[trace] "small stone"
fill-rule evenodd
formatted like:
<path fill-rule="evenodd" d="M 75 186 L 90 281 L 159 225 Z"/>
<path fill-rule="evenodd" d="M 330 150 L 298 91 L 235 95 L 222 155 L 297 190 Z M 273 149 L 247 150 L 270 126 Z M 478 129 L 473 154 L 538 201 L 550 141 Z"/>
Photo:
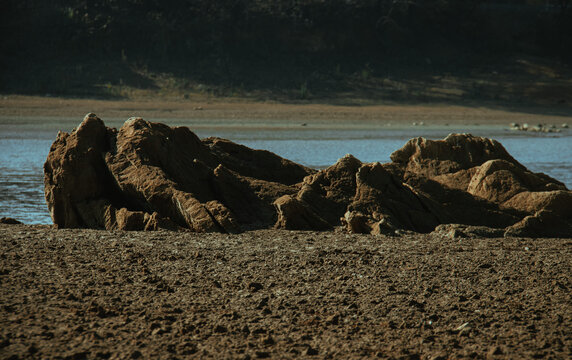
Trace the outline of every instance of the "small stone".
<path fill-rule="evenodd" d="M 261 309 L 265 308 L 268 304 L 269 298 L 267 297 L 265 297 L 261 299 L 257 306 L 257 309 Z"/>
<path fill-rule="evenodd" d="M 410 306 L 417 308 L 421 310 L 423 310 L 425 305 L 424 304 L 419 302 L 415 300 L 410 300 L 408 304 Z"/>
<path fill-rule="evenodd" d="M 488 355 L 502 355 L 503 353 L 503 352 L 500 346 L 494 346 L 490 348 L 488 352 Z"/>
<path fill-rule="evenodd" d="M 218 325 L 213 329 L 214 333 L 226 333 L 228 331 L 226 327 L 222 325 Z"/>
<path fill-rule="evenodd" d="M 455 331 L 461 331 L 467 328 L 470 328 L 470 323 L 468 322 L 466 322 L 464 323 L 455 329 Z"/>
<path fill-rule="evenodd" d="M 329 316 L 325 319 L 327 324 L 336 325 L 340 324 L 339 323 L 340 317 L 338 314 L 334 314 L 334 315 Z"/>
<path fill-rule="evenodd" d="M 261 283 L 257 282 L 252 282 L 250 283 L 249 283 L 248 287 L 252 292 L 256 292 L 263 289 L 263 285 Z"/>
<path fill-rule="evenodd" d="M 434 360 L 445 360 L 449 358 L 444 354 L 436 354 L 429 358 L 429 359 Z"/>
<path fill-rule="evenodd" d="M 263 343 L 267 345 L 271 345 L 275 344 L 275 340 L 269 335 L 263 339 Z"/>
<path fill-rule="evenodd" d="M 35 344 L 31 344 L 28 348 L 28 353 L 30 354 L 34 354 L 38 352 L 38 349 Z"/>
<path fill-rule="evenodd" d="M 569 125 L 566 123 L 564 123 L 560 126 L 563 128 L 569 128 Z"/>
<path fill-rule="evenodd" d="M 0 224 L 4 224 L 15 225 L 21 224 L 23 223 L 13 218 L 7 217 L 3 217 L 1 218 L 0 219 Z"/>
<path fill-rule="evenodd" d="M 471 331 L 472 327 L 471 327 L 469 322 L 465 322 L 467 323 L 464 323 L 454 330 L 460 335 L 469 335 L 467 334 Z"/>
<path fill-rule="evenodd" d="M 318 350 L 313 348 L 310 346 L 305 350 L 304 354 L 307 356 L 314 356 L 319 354 L 319 352 Z"/>

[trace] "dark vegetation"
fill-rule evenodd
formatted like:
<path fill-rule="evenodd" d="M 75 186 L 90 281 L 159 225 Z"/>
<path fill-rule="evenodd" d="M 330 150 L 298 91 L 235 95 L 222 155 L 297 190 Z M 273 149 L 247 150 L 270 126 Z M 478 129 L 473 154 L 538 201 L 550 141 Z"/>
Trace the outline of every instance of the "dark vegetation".
<path fill-rule="evenodd" d="M 572 7 L 569 0 L 537 1 L 431 0 L 79 0 L 3 0 L 0 4 L 1 41 L 0 46 L 0 91 L 4 93 L 53 94 L 84 96 L 128 96 L 146 93 L 189 96 L 199 92 L 227 96 L 235 95 L 285 99 L 330 98 L 340 97 L 385 100 L 478 99 L 521 101 L 528 96 L 559 102 L 566 101 L 570 86 L 566 80 L 572 60 Z M 541 82 L 551 82 L 552 88 L 536 83 L 534 89 L 522 90 L 522 82 L 530 83 L 530 74 Z"/>

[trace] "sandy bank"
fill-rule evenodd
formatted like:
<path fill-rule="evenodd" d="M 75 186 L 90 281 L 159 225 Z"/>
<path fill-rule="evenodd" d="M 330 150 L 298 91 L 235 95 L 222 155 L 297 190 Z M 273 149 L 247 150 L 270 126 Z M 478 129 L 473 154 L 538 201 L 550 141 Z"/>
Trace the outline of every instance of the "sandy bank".
<path fill-rule="evenodd" d="M 396 104 L 348 106 L 325 104 L 287 104 L 271 102 L 256 102 L 234 99 L 193 98 L 186 100 L 145 99 L 137 100 L 103 100 L 21 96 L 12 95 L 0 97 L 0 117 L 42 117 L 79 118 L 89 112 L 94 112 L 103 119 L 126 119 L 132 116 L 139 116 L 148 120 L 157 121 L 161 119 L 212 120 L 235 120 L 239 123 L 243 120 L 263 120 L 267 122 L 302 122 L 319 124 L 323 123 L 332 124 L 354 122 L 371 123 L 378 122 L 410 125 L 414 122 L 423 122 L 427 125 L 464 125 L 469 124 L 492 125 L 507 125 L 512 122 L 533 124 L 542 123 L 559 125 L 566 122 L 570 122 L 569 118 L 572 114 L 572 109 L 564 108 L 558 110 L 543 108 L 527 108 L 511 109 L 473 105 L 417 104 L 404 105 Z"/>
<path fill-rule="evenodd" d="M 0 282 L 0 352 L 3 358 L 140 358 L 183 358 L 187 356 L 221 358 L 365 358 L 370 357 L 393 358 L 569 358 L 572 345 L 571 329 L 572 239 L 454 239 L 431 235 L 396 237 L 353 235 L 330 232 L 255 231 L 237 235 L 160 232 L 117 232 L 86 230 L 56 230 L 46 226 L 0 225 Z"/>

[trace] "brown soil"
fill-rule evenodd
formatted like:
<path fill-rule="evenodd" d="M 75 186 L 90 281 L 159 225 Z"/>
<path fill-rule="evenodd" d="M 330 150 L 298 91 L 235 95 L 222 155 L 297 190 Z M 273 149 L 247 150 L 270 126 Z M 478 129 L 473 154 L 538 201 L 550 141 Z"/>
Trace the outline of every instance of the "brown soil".
<path fill-rule="evenodd" d="M 427 125 L 460 124 L 507 125 L 512 122 L 536 124 L 542 123 L 559 125 L 570 121 L 572 111 L 571 107 L 549 108 L 509 108 L 473 105 L 421 104 L 367 104 L 350 106 L 342 105 L 308 103 L 288 104 L 273 102 L 254 102 L 242 99 L 230 99 L 195 97 L 187 100 L 175 99 L 102 100 L 20 96 L 12 95 L 0 97 L 0 117 L 44 117 L 75 118 L 79 121 L 87 112 L 94 112 L 105 121 L 112 119 L 126 119 L 132 116 L 138 116 L 150 121 L 157 121 L 161 119 L 216 120 L 223 119 L 240 121 L 245 120 L 262 120 L 270 123 L 298 121 L 333 124 L 342 124 L 349 127 L 354 122 L 380 122 L 409 125 L 415 122 L 423 122 Z"/>
<path fill-rule="evenodd" d="M 509 239 L 449 238 L 431 234 L 389 237 L 326 232 L 255 231 L 236 235 L 165 232 L 118 232 L 87 230 L 56 230 L 48 226 L 0 225 L 0 358 L 188 358 L 365 358 L 370 357 L 414 359 L 479 358 L 539 358 L 566 359 L 572 357 L 572 239 Z"/>

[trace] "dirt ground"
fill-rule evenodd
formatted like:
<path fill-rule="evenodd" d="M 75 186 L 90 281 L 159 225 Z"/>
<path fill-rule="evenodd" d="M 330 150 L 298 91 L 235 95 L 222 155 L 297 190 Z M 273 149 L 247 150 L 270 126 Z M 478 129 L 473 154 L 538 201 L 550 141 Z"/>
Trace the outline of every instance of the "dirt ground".
<path fill-rule="evenodd" d="M 560 125 L 571 122 L 572 107 L 528 107 L 524 105 L 517 108 L 510 108 L 488 104 L 484 105 L 416 104 L 369 104 L 348 106 L 322 103 L 302 103 L 292 104 L 272 102 L 254 102 L 237 99 L 198 97 L 187 99 L 160 99 L 110 100 L 82 99 L 9 95 L 0 97 L 0 117 L 69 117 L 81 120 L 86 113 L 93 112 L 105 121 L 109 119 L 126 119 L 132 116 L 138 116 L 150 121 L 158 121 L 162 119 L 214 120 L 225 119 L 236 120 L 237 124 L 242 120 L 262 120 L 266 122 L 296 122 L 338 124 L 350 125 L 354 122 L 380 122 L 410 125 L 415 122 L 427 125 L 460 124 L 507 125 L 512 122 L 535 124 L 539 123 Z"/>
<path fill-rule="evenodd" d="M 47 226 L 0 225 L 0 359 L 35 359 L 204 358 L 396 358 L 400 359 L 511 358 L 566 359 L 572 358 L 572 239 L 507 239 L 451 238 L 436 234 L 384 237 L 328 232 L 257 231 L 234 235 L 179 232 L 133 232 L 82 230 L 57 230 Z"/>

